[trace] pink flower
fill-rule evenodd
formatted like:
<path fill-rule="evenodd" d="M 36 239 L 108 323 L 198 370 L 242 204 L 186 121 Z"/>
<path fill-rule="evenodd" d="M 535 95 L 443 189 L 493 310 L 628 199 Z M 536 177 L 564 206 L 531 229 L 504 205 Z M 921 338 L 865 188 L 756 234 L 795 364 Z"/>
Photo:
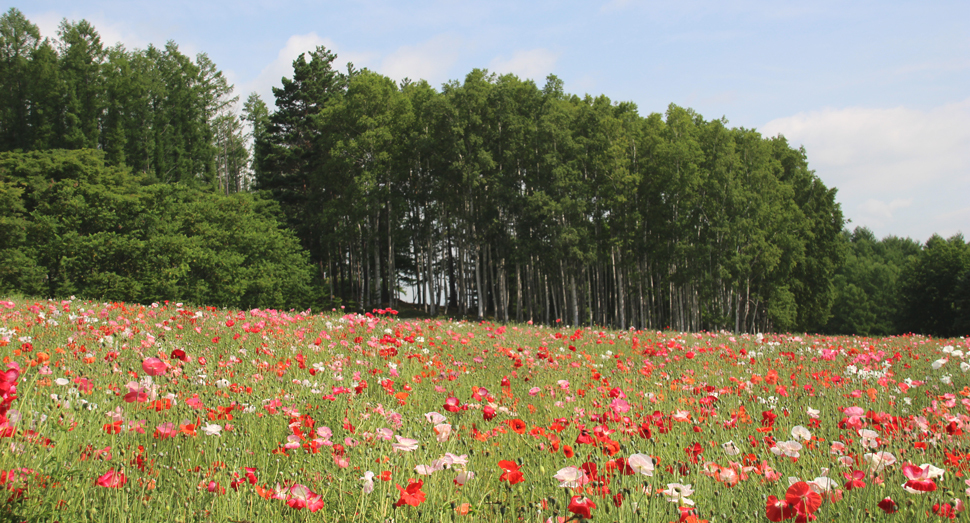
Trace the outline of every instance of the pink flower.
<path fill-rule="evenodd" d="M 931 466 L 927 465 L 922 468 L 912 464 L 907 463 L 902 466 L 903 475 L 909 480 L 903 486 L 909 493 L 922 493 L 935 491 L 937 487 L 934 481 L 930 478 L 931 470 Z"/>
<path fill-rule="evenodd" d="M 147 375 L 152 376 L 157 376 L 164 375 L 167 370 L 167 365 L 158 358 L 150 357 L 144 360 L 142 364 L 142 368 Z"/>
<path fill-rule="evenodd" d="M 419 440 L 407 438 L 402 437 L 398 435 L 394 435 L 398 442 L 393 444 L 392 445 L 393 450 L 398 451 L 408 452 L 416 450 L 419 446 Z"/>
<path fill-rule="evenodd" d="M 123 472 L 117 472 L 112 468 L 107 472 L 96 480 L 96 485 L 107 488 L 120 488 L 126 484 L 126 478 Z"/>
<path fill-rule="evenodd" d="M 287 505 L 293 508 L 298 509 L 308 508 L 312 513 L 325 506 L 321 496 L 313 492 L 307 487 L 301 484 L 296 484 L 290 487 L 286 501 Z"/>

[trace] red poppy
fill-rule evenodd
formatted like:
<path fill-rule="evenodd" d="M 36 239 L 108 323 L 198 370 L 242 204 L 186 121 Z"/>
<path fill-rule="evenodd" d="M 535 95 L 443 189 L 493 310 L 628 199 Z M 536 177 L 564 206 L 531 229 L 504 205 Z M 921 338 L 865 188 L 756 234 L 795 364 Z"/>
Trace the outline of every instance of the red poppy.
<path fill-rule="evenodd" d="M 484 421 L 489 421 L 493 419 L 496 415 L 496 409 L 490 406 L 484 406 L 482 409 L 483 417 Z"/>
<path fill-rule="evenodd" d="M 511 485 L 519 483 L 524 481 L 524 475 L 519 469 L 519 465 L 511 461 L 505 460 L 501 460 L 498 464 L 504 471 L 500 477 L 500 481 L 506 481 Z"/>
<path fill-rule="evenodd" d="M 897 505 L 891 498 L 887 497 L 878 503 L 878 507 L 888 514 L 895 513 L 898 509 Z"/>
<path fill-rule="evenodd" d="M 408 488 L 403 488 L 398 484 L 395 485 L 400 492 L 400 498 L 395 504 L 395 506 L 411 505 L 416 507 L 426 500 L 426 493 L 420 490 L 423 485 L 423 480 L 409 480 Z"/>
<path fill-rule="evenodd" d="M 814 513 L 820 507 L 822 500 L 821 495 L 813 491 L 809 485 L 805 481 L 800 481 L 790 486 L 786 494 L 786 502 L 794 507 L 797 512 L 801 515 L 808 515 Z"/>
<path fill-rule="evenodd" d="M 784 500 L 779 500 L 776 496 L 772 495 L 767 498 L 766 514 L 769 520 L 776 523 L 792 518 L 796 513 L 796 509 Z"/>
<path fill-rule="evenodd" d="M 511 429 L 518 434 L 523 434 L 526 432 L 527 426 L 523 420 L 516 418 L 517 419 L 512 419 L 507 422 Z"/>
<path fill-rule="evenodd" d="M 570 512 L 579 516 L 587 519 L 591 518 L 591 510 L 597 507 L 592 500 L 587 498 L 578 496 L 572 496 L 572 497 L 567 508 Z"/>

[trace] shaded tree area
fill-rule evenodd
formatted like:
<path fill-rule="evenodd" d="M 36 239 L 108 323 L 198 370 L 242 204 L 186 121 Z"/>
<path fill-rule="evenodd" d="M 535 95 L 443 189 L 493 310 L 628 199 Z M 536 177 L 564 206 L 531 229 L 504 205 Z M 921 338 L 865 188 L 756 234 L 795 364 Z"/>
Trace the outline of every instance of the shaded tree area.
<path fill-rule="evenodd" d="M 560 80 L 552 75 L 541 89 L 532 81 L 477 70 L 436 90 L 425 82 L 396 82 L 368 70 L 340 72 L 331 67 L 336 56 L 322 47 L 295 60 L 293 74 L 275 92 L 275 112 L 255 96 L 249 98 L 247 120 L 255 123 L 254 170 L 256 187 L 276 199 L 336 298 L 365 309 L 394 304 L 405 289 L 412 300 L 428 312 L 507 320 L 699 330 L 725 328 L 737 331 L 817 329 L 827 322 L 834 293 L 832 278 L 843 257 L 843 218 L 834 194 L 810 170 L 803 150 L 793 149 L 782 137 L 766 138 L 753 130 L 729 128 L 725 120 L 707 120 L 690 110 L 672 105 L 664 115 L 640 116 L 632 103 L 616 103 L 605 97 L 567 95 Z"/>
<path fill-rule="evenodd" d="M 0 293 L 17 292 L 48 296 L 68 296 L 141 302 L 170 300 L 240 308 L 263 307 L 286 308 L 305 306 L 321 299 L 312 295 L 310 265 L 295 236 L 281 226 L 279 204 L 247 193 L 224 195 L 183 184 L 146 184 L 145 175 L 132 175 L 127 168 L 106 166 L 102 152 L 87 149 L 42 151 L 0 154 Z"/>
<path fill-rule="evenodd" d="M 847 247 L 846 263 L 839 267 L 833 280 L 835 295 L 831 318 L 822 330 L 829 333 L 880 336 L 913 332 L 946 337 L 967 335 L 970 331 L 970 249 L 959 234 L 947 240 L 935 235 L 922 245 L 912 239 L 889 236 L 878 241 L 868 228 L 857 228 L 852 232 L 844 231 L 842 237 Z"/>

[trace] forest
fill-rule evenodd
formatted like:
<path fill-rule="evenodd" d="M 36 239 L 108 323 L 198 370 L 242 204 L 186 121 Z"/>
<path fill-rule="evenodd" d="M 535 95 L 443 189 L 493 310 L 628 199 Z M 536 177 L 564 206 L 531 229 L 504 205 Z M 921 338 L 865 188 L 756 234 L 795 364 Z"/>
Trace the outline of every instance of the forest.
<path fill-rule="evenodd" d="M 367 69 L 336 70 L 334 53 L 322 47 L 300 56 L 269 102 L 252 93 L 243 102 L 207 54 L 186 57 L 174 42 L 137 51 L 105 44 L 90 23 L 63 21 L 56 35 L 46 37 L 15 8 L 0 16 L 0 292 L 149 302 L 169 299 L 216 306 L 297 308 L 342 306 L 355 310 L 405 306 L 430 314 L 507 321 L 684 330 L 797 331 L 875 335 L 915 332 L 950 336 L 970 333 L 970 249 L 961 236 L 917 241 L 892 237 L 878 240 L 866 228 L 848 229 L 835 193 L 809 167 L 807 152 L 779 136 L 771 137 L 675 106 L 642 117 L 634 104 L 597 96 L 568 94 L 562 81 L 550 75 L 543 84 L 477 69 L 437 88 L 424 81 L 396 81 Z"/>

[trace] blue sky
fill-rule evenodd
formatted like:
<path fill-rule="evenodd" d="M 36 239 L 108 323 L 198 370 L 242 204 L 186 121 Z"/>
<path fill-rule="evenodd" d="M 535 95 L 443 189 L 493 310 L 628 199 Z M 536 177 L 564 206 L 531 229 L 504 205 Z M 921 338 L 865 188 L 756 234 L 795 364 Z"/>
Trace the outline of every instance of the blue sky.
<path fill-rule="evenodd" d="M 426 79 L 436 86 L 479 68 L 533 79 L 541 86 L 549 72 L 561 77 L 569 93 L 604 94 L 616 101 L 635 101 L 642 115 L 664 111 L 670 103 L 692 108 L 709 120 L 726 116 L 732 126 L 755 128 L 767 135 L 784 134 L 793 144 L 805 146 L 811 167 L 828 186 L 839 188 L 838 199 L 851 226 L 868 226 L 879 237 L 896 234 L 924 241 L 935 232 L 947 237 L 960 231 L 970 237 L 970 2 L 719 0 L 565 2 L 544 0 L 467 2 L 454 0 L 333 2 L 288 0 L 184 1 L 104 0 L 100 1 L 33 0 L 17 7 L 48 36 L 54 36 L 61 19 L 88 19 L 108 42 L 138 48 L 174 40 L 187 55 L 205 52 L 223 70 L 242 97 L 255 90 L 272 106 L 271 87 L 290 74 L 293 58 L 322 44 L 337 53 L 339 62 L 350 61 L 394 78 Z"/>

